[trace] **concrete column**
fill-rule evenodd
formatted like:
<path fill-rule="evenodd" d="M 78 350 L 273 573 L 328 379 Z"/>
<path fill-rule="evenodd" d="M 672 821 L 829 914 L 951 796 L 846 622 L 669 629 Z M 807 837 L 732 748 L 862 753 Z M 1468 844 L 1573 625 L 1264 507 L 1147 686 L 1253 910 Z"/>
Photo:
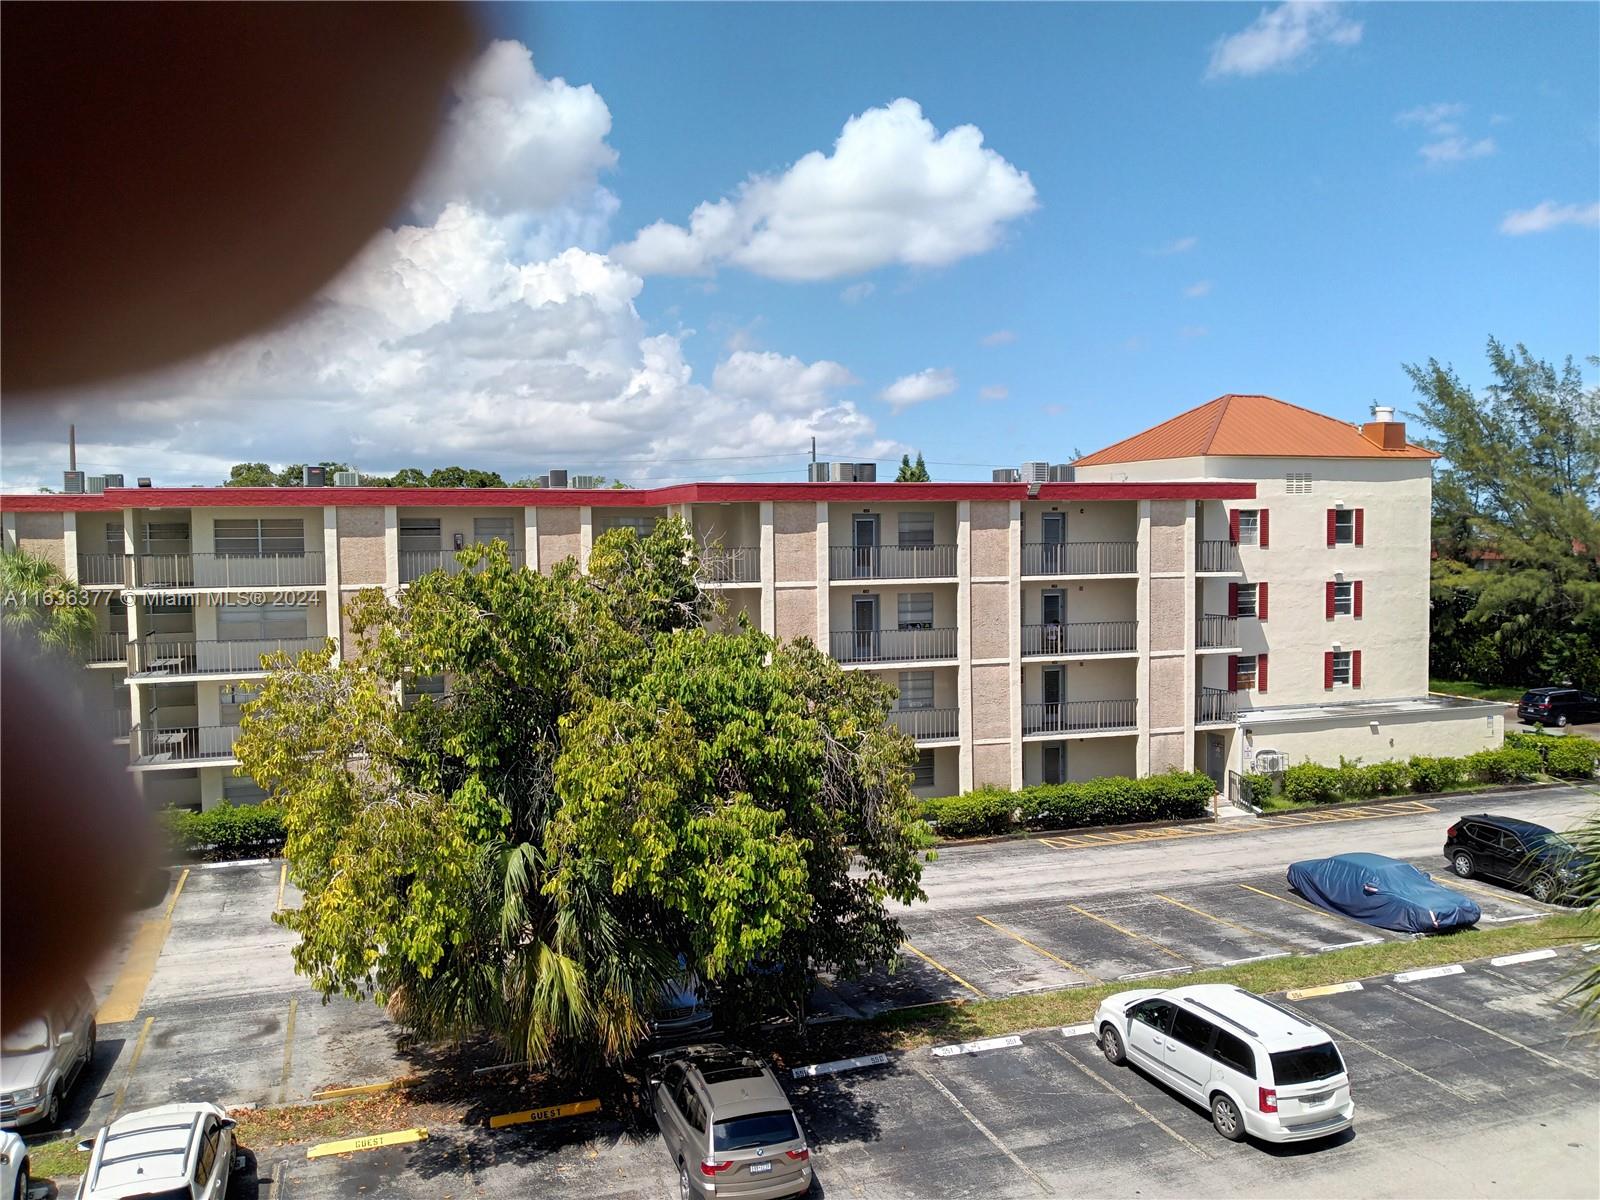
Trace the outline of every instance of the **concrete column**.
<path fill-rule="evenodd" d="M 396 506 L 386 506 L 384 510 L 385 563 L 384 574 L 384 590 L 391 600 L 397 597 L 400 584 L 398 510 Z"/>
<path fill-rule="evenodd" d="M 592 507 L 588 505 L 580 506 L 580 540 L 579 559 L 580 569 L 586 573 L 593 543 Z"/>
<path fill-rule="evenodd" d="M 970 501 L 958 501 L 957 523 L 957 561 L 958 681 L 959 791 L 963 793 L 973 790 L 975 773 L 973 735 L 971 643 L 971 568 Z"/>
<path fill-rule="evenodd" d="M 1011 787 L 1015 791 L 1023 787 L 1023 694 L 1021 569 L 1023 524 L 1022 501 L 1012 500 L 1010 506 L 1010 519 L 1008 539 L 1008 659 L 1008 676 L 1011 681 L 1009 701 L 1011 744 Z"/>
<path fill-rule="evenodd" d="M 829 581 L 829 544 L 830 538 L 829 515 L 829 501 L 818 501 L 816 505 L 816 603 L 817 645 L 824 654 L 830 653 L 831 637 L 831 591 Z"/>
<path fill-rule="evenodd" d="M 759 506 L 760 534 L 759 561 L 760 585 L 760 626 L 762 631 L 770 635 L 776 636 L 775 609 L 775 504 L 771 501 L 760 501 Z"/>
<path fill-rule="evenodd" d="M 133 561 L 137 553 L 136 524 L 136 510 L 127 507 L 122 514 L 124 553 L 128 556 L 124 565 L 124 589 L 134 583 L 134 570 Z M 140 638 L 142 634 L 142 600 L 125 595 L 127 610 L 127 635 L 130 643 Z M 138 705 L 139 694 L 136 685 L 129 685 L 134 688 L 132 715 L 136 722 L 139 714 Z"/>
<path fill-rule="evenodd" d="M 9 510 L 0 515 L 0 530 L 3 530 L 3 543 L 5 552 L 14 553 L 18 547 L 16 529 L 16 513 Z"/>
<path fill-rule="evenodd" d="M 335 664 L 340 660 L 342 649 L 341 572 L 339 559 L 338 510 L 336 506 L 328 505 L 323 507 L 323 536 L 325 571 L 325 605 L 327 633 L 334 643 L 333 658 Z"/>
<path fill-rule="evenodd" d="M 523 510 L 524 544 L 525 563 L 528 569 L 536 572 L 540 569 L 538 539 L 538 508 L 534 506 L 525 506 Z"/>
<path fill-rule="evenodd" d="M 1197 625 L 1200 614 L 1197 598 L 1196 575 L 1200 509 L 1196 501 L 1190 500 L 1187 505 L 1184 539 L 1185 583 L 1184 665 L 1184 770 L 1195 771 L 1195 725 L 1199 663 L 1196 656 L 1198 637 Z"/>
<path fill-rule="evenodd" d="M 1151 506 L 1150 500 L 1140 500 L 1138 504 L 1136 566 L 1138 576 L 1136 600 L 1136 644 L 1139 655 L 1136 668 L 1136 712 L 1137 734 L 1135 765 L 1135 775 L 1142 776 L 1149 774 L 1150 758 L 1150 697 L 1151 675 L 1150 640 L 1150 613 L 1151 591 L 1150 568 Z"/>
<path fill-rule="evenodd" d="M 77 523 L 77 513 L 72 511 L 63 512 L 63 552 L 64 574 L 69 581 L 76 582 L 79 577 Z"/>

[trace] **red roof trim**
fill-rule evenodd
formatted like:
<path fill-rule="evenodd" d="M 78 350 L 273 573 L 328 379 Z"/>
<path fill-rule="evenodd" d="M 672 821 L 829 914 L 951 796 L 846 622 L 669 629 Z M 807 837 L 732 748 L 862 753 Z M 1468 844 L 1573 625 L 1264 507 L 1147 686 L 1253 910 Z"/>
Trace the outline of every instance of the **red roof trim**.
<path fill-rule="evenodd" d="M 474 488 L 121 488 L 98 494 L 0 494 L 0 511 L 86 512 L 140 508 L 310 507 L 398 506 L 407 507 L 654 507 L 668 504 L 779 501 L 895 502 L 918 501 L 1004 501 L 1029 499 L 1025 483 L 791 483 L 692 483 L 652 489 L 616 490 Z M 1154 482 L 1138 483 L 1076 482 L 1039 485 L 1038 500 L 1246 499 L 1255 497 L 1254 482 Z"/>

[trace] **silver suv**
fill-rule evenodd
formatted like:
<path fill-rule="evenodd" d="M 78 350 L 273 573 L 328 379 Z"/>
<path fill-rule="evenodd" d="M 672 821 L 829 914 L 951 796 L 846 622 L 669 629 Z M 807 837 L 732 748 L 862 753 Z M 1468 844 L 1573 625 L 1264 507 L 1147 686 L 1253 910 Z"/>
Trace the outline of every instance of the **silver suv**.
<path fill-rule="evenodd" d="M 681 1200 L 721 1197 L 761 1200 L 805 1194 L 812 1185 L 810 1151 L 789 1102 L 773 1073 L 762 1061 L 742 1051 L 718 1045 L 698 1045 L 679 1048 L 651 1056 L 653 1106 L 661 1137 L 677 1168 Z"/>
<path fill-rule="evenodd" d="M 21 1127 L 41 1122 L 52 1129 L 59 1125 L 62 1103 L 73 1083 L 93 1057 L 96 1034 L 94 999 L 86 986 L 81 985 L 43 1017 L 33 1018 L 6 1035 L 0 1045 L 0 1127 Z"/>

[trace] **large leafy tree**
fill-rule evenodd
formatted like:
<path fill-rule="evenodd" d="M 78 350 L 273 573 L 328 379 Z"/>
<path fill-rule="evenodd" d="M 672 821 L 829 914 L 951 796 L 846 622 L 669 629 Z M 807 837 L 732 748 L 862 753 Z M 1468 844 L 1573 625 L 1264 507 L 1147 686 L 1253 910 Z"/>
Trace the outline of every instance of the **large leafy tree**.
<path fill-rule="evenodd" d="M 1493 381 L 1478 395 L 1450 368 L 1434 360 L 1405 368 L 1421 398 L 1415 415 L 1433 431 L 1426 443 L 1444 456 L 1434 488 L 1433 673 L 1514 684 L 1565 680 L 1600 687 L 1600 389 L 1588 388 L 1570 357 L 1559 369 L 1532 356 L 1522 344 L 1511 349 L 1490 338 L 1487 353 Z"/>
<path fill-rule="evenodd" d="M 912 743 L 884 724 L 892 693 L 863 674 L 847 674 L 805 641 L 781 645 L 754 630 L 710 633 L 689 529 L 672 519 L 644 538 L 620 529 L 597 540 L 586 576 L 567 561 L 546 576 L 514 568 L 501 544 L 462 552 L 472 571 L 424 576 L 392 606 L 374 592 L 357 601 L 355 656 L 335 665 L 322 654 L 280 663 L 245 716 L 237 750 L 244 766 L 285 808 L 290 866 L 306 899 L 282 921 L 298 933 L 296 966 L 326 993 L 377 994 L 401 1021 L 428 1037 L 489 1031 L 512 1053 L 537 1060 L 619 1058 L 636 1046 L 661 985 L 684 959 L 723 994 L 725 1018 L 749 1017 L 754 996 L 801 1013 L 816 968 L 849 973 L 890 961 L 902 937 L 886 902 L 916 900 L 928 834 L 909 790 Z M 395 699 L 410 675 L 446 675 L 449 694 L 408 704 Z"/>
<path fill-rule="evenodd" d="M 48 559 L 22 550 L 0 553 L 0 592 L 3 596 L 3 619 L 6 628 L 30 639 L 47 651 L 80 661 L 85 660 L 93 643 L 97 622 L 89 602 L 90 594 L 78 590 L 61 569 Z"/>

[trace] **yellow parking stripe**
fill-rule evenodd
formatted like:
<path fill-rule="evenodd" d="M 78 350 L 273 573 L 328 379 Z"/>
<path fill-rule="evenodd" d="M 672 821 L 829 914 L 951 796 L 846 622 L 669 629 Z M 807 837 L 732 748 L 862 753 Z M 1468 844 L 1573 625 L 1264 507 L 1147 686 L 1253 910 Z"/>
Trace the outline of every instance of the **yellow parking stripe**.
<path fill-rule="evenodd" d="M 428 1129 L 421 1127 L 411 1129 L 340 1140 L 310 1147 L 306 1153 L 307 1160 L 333 1155 L 344 1154 L 387 1146 L 419 1142 L 428 1139 Z"/>
<path fill-rule="evenodd" d="M 149 1015 L 144 1023 L 124 1074 L 122 1083 L 118 1087 L 111 1112 L 111 1118 L 115 1119 L 121 1112 L 134 1071 L 143 1053 L 154 1018 Z"/>
<path fill-rule="evenodd" d="M 276 902 L 274 911 L 280 911 L 283 907 L 283 897 L 286 881 L 287 864 L 285 863 L 280 866 L 280 877 L 278 885 Z"/>
<path fill-rule="evenodd" d="M 1297 948 L 1252 928 L 1223 917 L 1218 916 L 1163 894 L 1155 893 L 1156 898 L 1211 921 L 1231 928 L 1293 953 L 1298 952 Z"/>
<path fill-rule="evenodd" d="M 491 1117 L 488 1123 L 491 1128 L 501 1128 L 516 1124 L 542 1122 L 598 1111 L 600 1107 L 599 1099 L 586 1099 L 580 1101 L 550 1106 L 543 1108 L 503 1114 Z"/>
<path fill-rule="evenodd" d="M 350 1096 L 379 1094 L 411 1082 L 407 1079 L 395 1079 L 376 1083 L 324 1089 L 312 1093 L 312 1100 L 323 1100 L 341 1098 Z"/>
<path fill-rule="evenodd" d="M 174 909 L 183 890 L 190 873 L 190 868 L 184 868 L 181 873 L 177 884 L 163 914 L 163 920 L 170 921 Z"/>
<path fill-rule="evenodd" d="M 1076 973 L 1084 976 L 1091 981 L 1098 983 L 1104 981 L 1092 973 L 1040 946 L 1019 934 L 979 914 L 975 919 L 1024 945 L 1051 960 Z"/>
<path fill-rule="evenodd" d="M 1147 944 L 1178 961 L 1193 965 L 1191 960 L 1146 936 L 1127 929 L 1103 917 L 1090 912 L 1076 905 L 1068 904 L 1067 907 L 1083 916 L 1107 926 L 1132 939 Z"/>
<path fill-rule="evenodd" d="M 936 960 L 907 941 L 902 945 L 917 956 L 981 998 L 987 998 L 984 992 Z"/>
<path fill-rule="evenodd" d="M 134 937 L 126 960 L 110 992 L 96 1014 L 97 1024 L 107 1025 L 130 1021 L 136 1018 L 171 926 L 172 914 L 189 876 L 190 870 L 186 867 L 181 873 L 173 893 L 164 910 L 162 919 L 144 922 Z"/>
<path fill-rule="evenodd" d="M 1338 914 L 1327 913 L 1327 911 L 1291 898 L 1278 895 L 1247 884 L 1240 883 L 1236 885 L 1255 894 L 1280 902 L 1292 905 L 1314 913 L 1333 916 Z"/>

